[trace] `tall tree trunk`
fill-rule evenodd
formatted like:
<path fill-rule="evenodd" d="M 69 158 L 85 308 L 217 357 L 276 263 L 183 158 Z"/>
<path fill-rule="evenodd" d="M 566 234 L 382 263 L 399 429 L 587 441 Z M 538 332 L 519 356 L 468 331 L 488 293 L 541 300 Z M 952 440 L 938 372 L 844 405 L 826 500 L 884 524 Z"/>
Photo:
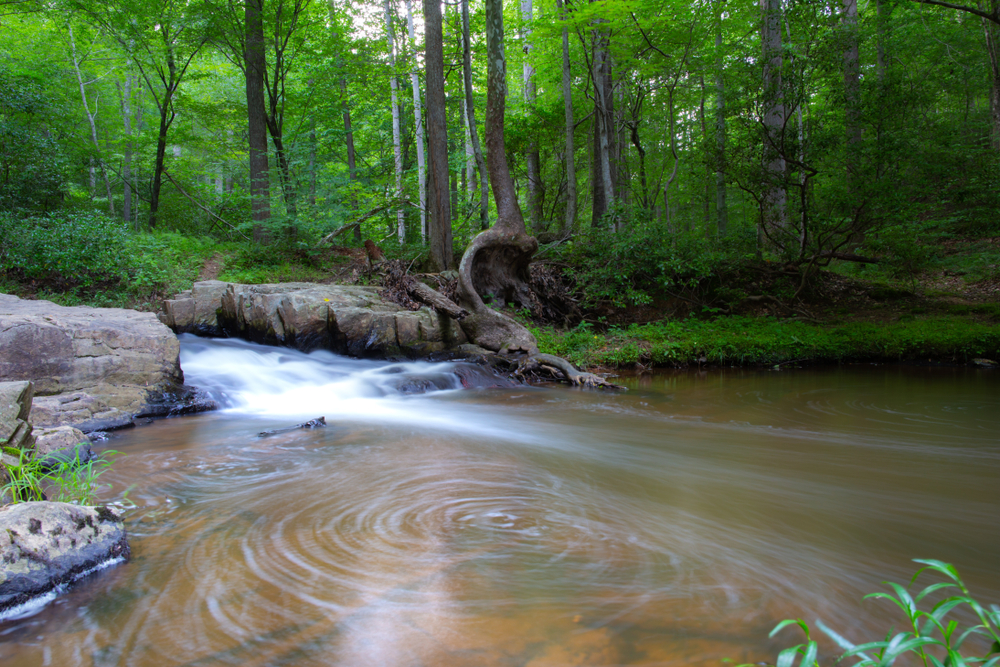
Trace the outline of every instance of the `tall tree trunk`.
<path fill-rule="evenodd" d="M 1000 26 L 982 18 L 988 57 L 990 62 L 991 72 L 990 108 L 992 124 L 991 131 L 992 145 L 995 150 L 1000 151 Z M 998 0 L 992 0 L 991 7 L 992 13 L 997 14 Z"/>
<path fill-rule="evenodd" d="M 861 95 L 857 0 L 842 0 L 842 28 L 844 32 L 843 73 L 845 96 L 845 123 L 847 148 L 846 159 L 846 168 L 849 187 L 855 191 L 859 175 L 858 152 L 860 148 L 862 134 L 861 117 Z"/>
<path fill-rule="evenodd" d="M 413 92 L 418 180 L 420 215 L 421 242 L 426 246 L 427 238 L 426 185 L 426 171 L 424 147 L 425 141 L 421 107 L 422 107 L 419 83 L 419 77 L 416 67 L 416 61 L 414 57 L 414 68 L 411 74 L 411 80 Z M 406 0 L 407 19 L 411 48 L 416 53 L 416 37 L 414 25 L 411 0 Z"/>
<path fill-rule="evenodd" d="M 265 57 L 262 14 L 263 0 L 245 0 L 245 21 L 246 33 L 244 58 L 248 112 L 248 129 L 251 207 L 253 226 L 253 238 L 256 243 L 267 243 L 268 239 L 264 223 L 270 219 L 270 207 L 267 126 L 264 83 Z"/>
<path fill-rule="evenodd" d="M 444 63 L 442 13 L 439 0 L 423 0 L 425 23 L 425 61 L 428 150 L 430 183 L 429 194 L 429 208 L 431 215 L 429 230 L 429 246 L 431 262 L 439 272 L 448 269 L 454 265 L 452 244 L 451 213 L 448 188 L 449 175 L 446 101 L 444 89 Z"/>
<path fill-rule="evenodd" d="M 709 231 L 711 219 L 710 209 L 711 189 L 711 169 L 710 164 L 706 161 L 704 165 L 705 169 L 704 184 L 703 209 L 703 224 L 706 237 L 710 237 Z M 705 105 L 706 93 L 704 78 L 699 76 L 700 97 L 699 102 L 699 121 L 702 131 L 702 146 L 708 146 L 709 142 Z"/>
<path fill-rule="evenodd" d="M 761 201 L 761 232 L 767 234 L 776 231 L 780 234 L 787 226 L 785 174 L 786 164 L 782 153 L 785 116 L 782 76 L 781 0 L 760 0 L 762 12 L 761 31 L 763 74 L 763 195 Z M 772 235 L 772 241 L 781 244 L 784 240 Z"/>
<path fill-rule="evenodd" d="M 614 182 L 612 172 L 612 157 L 615 134 L 609 37 L 606 32 L 596 29 L 592 31 L 593 39 L 593 55 L 592 80 L 594 84 L 594 151 L 594 200 L 592 224 L 597 227 L 608 208 L 613 204 L 615 197 Z"/>
<path fill-rule="evenodd" d="M 463 95 L 461 99 L 462 125 L 464 131 L 465 165 L 465 172 L 463 180 L 466 190 L 465 194 L 467 202 L 471 202 L 476 191 L 477 185 L 475 178 L 476 168 L 475 153 L 472 144 L 470 125 L 467 110 L 467 106 L 463 89 Z"/>
<path fill-rule="evenodd" d="M 716 49 L 716 115 L 715 119 L 716 205 L 717 232 L 720 238 L 726 236 L 728 225 L 728 210 L 725 173 L 726 149 L 726 121 L 725 88 L 723 64 L 721 2 L 716 21 L 715 45 Z"/>
<path fill-rule="evenodd" d="M 540 156 L 536 139 L 532 138 L 529 142 L 526 157 L 526 162 L 529 215 L 533 232 L 537 234 L 543 232 L 542 209 L 542 190 L 543 186 L 540 175 Z M 533 11 L 532 0 L 521 0 L 521 10 L 523 20 L 526 26 L 523 37 L 524 60 L 522 70 L 524 97 L 530 113 L 534 109 L 536 97 L 536 85 L 534 79 L 534 69 L 529 59 L 532 50 L 530 25 L 533 19 Z"/>
<path fill-rule="evenodd" d="M 572 77 L 569 50 L 569 43 L 568 30 L 564 25 L 562 29 L 562 84 L 565 131 L 565 159 L 567 183 L 567 201 L 566 210 L 561 232 L 562 236 L 566 237 L 571 233 L 575 223 L 577 212 L 577 188 L 575 162 L 575 144 L 574 140 L 575 126 L 574 115 L 572 103 Z M 565 22 L 567 18 L 565 12 L 563 0 L 556 0 L 561 20 Z"/>
<path fill-rule="evenodd" d="M 88 120 L 91 132 L 91 139 L 95 149 L 98 153 L 97 160 L 105 186 L 109 213 L 110 217 L 115 215 L 114 202 L 110 182 L 104 161 L 100 154 L 100 146 L 97 134 L 95 116 L 97 111 L 91 112 L 80 67 L 80 60 L 77 53 L 72 25 L 67 22 L 67 26 L 70 40 L 71 52 L 71 59 L 78 82 L 83 106 Z"/>
<path fill-rule="evenodd" d="M 470 134 L 477 167 L 479 173 L 481 198 L 480 203 L 480 225 L 482 230 L 489 229 L 489 188 L 487 167 L 480 142 L 475 117 L 472 82 L 471 49 L 469 35 L 469 15 L 468 0 L 461 0 L 461 4 L 463 27 L 463 76 L 467 122 Z"/>
<path fill-rule="evenodd" d="M 128 61 L 126 61 L 126 70 L 123 89 L 120 89 L 121 110 L 124 138 L 122 169 L 123 193 L 123 205 L 122 218 L 128 224 L 132 225 L 132 192 L 134 185 L 132 181 L 132 159 L 133 155 L 132 130 L 132 94 L 133 76 L 128 67 Z"/>
<path fill-rule="evenodd" d="M 315 209 L 316 203 L 317 179 L 317 137 L 315 116 L 311 116 L 309 126 L 309 190 L 309 204 L 311 208 Z M 309 80 L 310 88 L 314 84 L 313 80 Z"/>
<path fill-rule="evenodd" d="M 342 98 L 342 107 L 347 153 L 347 157 L 349 180 L 352 186 L 351 194 L 350 198 L 352 209 L 357 209 L 357 203 L 353 186 L 356 180 L 356 159 L 353 132 L 347 94 L 346 78 L 342 77 L 340 80 L 340 86 Z M 354 237 L 356 242 L 360 244 L 362 241 L 362 233 L 359 225 L 354 227 Z"/>
<path fill-rule="evenodd" d="M 394 33 L 390 0 L 384 0 L 384 16 L 390 68 L 391 72 L 390 77 L 392 123 L 395 179 L 395 198 L 402 199 L 402 177 L 403 167 L 401 145 L 401 135 L 400 112 L 398 97 L 399 82 L 395 72 L 395 56 Z M 399 244 L 405 244 L 405 214 L 402 206 L 396 210 L 397 222 L 397 236 Z"/>

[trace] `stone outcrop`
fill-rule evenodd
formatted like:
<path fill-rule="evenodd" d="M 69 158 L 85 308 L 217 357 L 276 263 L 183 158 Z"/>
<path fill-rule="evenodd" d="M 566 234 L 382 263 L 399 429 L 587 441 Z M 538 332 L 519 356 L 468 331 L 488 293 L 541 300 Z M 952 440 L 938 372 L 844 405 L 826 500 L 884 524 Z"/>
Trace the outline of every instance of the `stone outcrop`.
<path fill-rule="evenodd" d="M 422 357 L 467 343 L 467 339 L 457 322 L 426 307 L 416 311 L 405 310 L 381 298 L 377 288 L 364 286 L 324 285 L 309 283 L 287 283 L 268 285 L 245 285 L 212 281 L 196 283 L 190 291 L 181 293 L 174 299 L 165 301 L 161 321 L 178 333 L 195 333 L 200 335 L 233 336 L 260 343 L 284 345 L 306 351 L 324 349 L 360 357 Z"/>
<path fill-rule="evenodd" d="M 0 382 L 0 446 L 17 449 L 28 450 L 33 449 L 35 440 L 32 431 L 32 425 L 29 420 L 32 405 L 33 389 L 33 383 L 26 381 Z"/>
<path fill-rule="evenodd" d="M 84 431 L 102 430 L 129 425 L 134 417 L 146 413 L 150 406 L 180 392 L 183 378 L 179 364 L 179 345 L 174 334 L 152 314 L 123 309 L 60 306 L 47 301 L 24 300 L 0 293 L 0 380 L 31 380 L 35 391 L 33 423 L 37 426 L 73 425 Z"/>
<path fill-rule="evenodd" d="M 91 571 L 104 565 L 129 559 L 130 551 L 120 509 L 110 507 L 90 507 L 54 502 L 32 502 L 13 505 L 0 509 L 0 614 L 40 596 L 59 590 Z"/>

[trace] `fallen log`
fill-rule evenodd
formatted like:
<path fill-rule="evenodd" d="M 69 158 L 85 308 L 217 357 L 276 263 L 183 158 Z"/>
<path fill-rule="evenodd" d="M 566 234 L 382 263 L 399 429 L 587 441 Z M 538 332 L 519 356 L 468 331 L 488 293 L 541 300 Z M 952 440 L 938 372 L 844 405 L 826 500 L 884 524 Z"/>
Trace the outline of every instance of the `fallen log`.
<path fill-rule="evenodd" d="M 325 416 L 320 417 L 294 426 L 262 431 L 256 435 L 261 438 L 302 429 L 308 429 L 321 428 L 326 426 Z"/>

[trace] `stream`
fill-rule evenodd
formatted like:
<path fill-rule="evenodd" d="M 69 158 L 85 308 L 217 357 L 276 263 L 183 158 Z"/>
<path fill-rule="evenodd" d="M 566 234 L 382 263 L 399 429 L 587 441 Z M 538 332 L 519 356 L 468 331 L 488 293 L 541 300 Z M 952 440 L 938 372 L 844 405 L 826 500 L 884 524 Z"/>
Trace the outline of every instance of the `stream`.
<path fill-rule="evenodd" d="M 871 365 L 785 370 L 688 370 L 619 378 L 631 391 L 615 394 L 554 386 L 464 390 L 453 363 L 392 363 L 182 336 L 181 362 L 187 382 L 213 393 L 226 407 L 218 412 L 153 421 L 94 446 L 121 452 L 104 481 L 114 485 L 103 497 L 132 503 L 126 517 L 133 559 L 88 578 L 32 616 L 0 622 L 0 662 L 6 667 L 53 665 L 425 666 L 688 665 L 773 661 L 778 649 L 803 640 L 792 627 L 771 641 L 767 633 L 782 618 L 819 619 L 853 642 L 871 641 L 904 624 L 899 611 L 883 600 L 861 600 L 888 580 L 906 584 L 918 567 L 911 558 L 933 558 L 954 563 L 979 602 L 1000 604 L 1000 370 Z M 328 427 L 257 436 L 324 415 Z M 825 657 L 839 653 L 822 636 Z"/>

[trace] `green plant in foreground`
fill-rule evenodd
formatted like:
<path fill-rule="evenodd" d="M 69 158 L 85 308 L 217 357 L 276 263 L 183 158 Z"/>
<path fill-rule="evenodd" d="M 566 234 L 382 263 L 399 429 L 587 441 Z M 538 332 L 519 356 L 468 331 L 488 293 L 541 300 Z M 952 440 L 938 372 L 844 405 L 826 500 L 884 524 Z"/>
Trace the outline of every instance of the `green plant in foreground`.
<path fill-rule="evenodd" d="M 18 462 L 4 464 L 8 480 L 0 487 L 0 497 L 9 496 L 13 503 L 43 500 L 74 503 L 88 505 L 94 502 L 97 492 L 104 486 L 98 483 L 97 479 L 111 468 L 111 460 L 119 452 L 107 451 L 85 463 L 80 463 L 75 457 L 51 467 L 43 464 L 41 459 L 31 458 L 31 452 L 5 447 L 2 452 L 16 458 Z"/>
<path fill-rule="evenodd" d="M 905 654 L 913 654 L 926 667 L 963 667 L 970 666 L 993 667 L 1000 664 L 1000 606 L 992 605 L 987 609 L 974 599 L 952 565 L 941 561 L 914 559 L 925 566 L 915 573 L 910 582 L 910 587 L 925 570 L 933 570 L 943 575 L 949 580 L 928 585 L 915 595 L 911 595 L 907 588 L 893 582 L 884 582 L 893 589 L 893 593 L 880 592 L 869 594 L 864 598 L 887 599 L 900 608 L 907 617 L 912 630 L 888 634 L 884 640 L 853 645 L 817 621 L 817 625 L 846 650 L 836 662 L 852 657 L 860 659 L 852 667 L 888 667 Z M 798 625 L 806 634 L 806 642 L 783 650 L 778 655 L 775 667 L 794 667 L 799 655 L 798 667 L 819 667 L 817 642 L 811 638 L 809 625 L 800 619 L 785 619 L 770 632 L 771 638 L 788 625 Z M 964 643 L 972 636 L 983 636 L 990 645 L 983 657 L 967 657 L 960 652 Z M 965 606 L 972 609 L 980 624 L 961 630 L 957 620 L 945 620 L 946 616 L 957 608 Z M 936 603 L 928 610 L 922 610 L 917 606 L 931 594 L 946 589 L 958 589 L 960 594 L 950 595 Z"/>

